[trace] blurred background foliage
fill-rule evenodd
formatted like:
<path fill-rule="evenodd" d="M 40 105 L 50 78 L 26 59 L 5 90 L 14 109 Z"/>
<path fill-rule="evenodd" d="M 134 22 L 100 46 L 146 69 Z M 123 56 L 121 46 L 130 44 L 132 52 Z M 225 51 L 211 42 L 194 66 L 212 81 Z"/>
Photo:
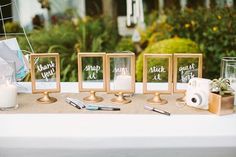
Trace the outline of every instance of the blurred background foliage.
<path fill-rule="evenodd" d="M 67 19 L 59 22 L 53 25 L 47 29 L 37 29 L 30 33 L 29 39 L 32 44 L 34 51 L 38 53 L 42 53 L 49 52 L 49 53 L 56 52 L 60 54 L 61 62 L 61 81 L 69 81 L 73 82 L 78 80 L 77 55 L 78 52 L 102 52 L 106 50 L 114 50 L 118 41 L 118 36 L 117 29 L 110 19 L 107 17 L 98 17 L 94 19 L 89 17 L 87 17 L 84 19 L 77 18 L 76 20 L 69 20 Z M 30 51 L 28 43 L 24 37 L 19 37 L 18 40 L 20 45 L 22 49 Z"/>
<path fill-rule="evenodd" d="M 220 59 L 224 56 L 236 56 L 236 11 L 232 8 L 212 8 L 211 10 L 204 8 L 198 8 L 196 9 L 187 9 L 183 11 L 171 9 L 160 15 L 155 10 L 145 16 L 146 29 L 144 30 L 137 28 L 140 32 L 141 40 L 139 43 L 133 43 L 131 37 L 122 37 L 118 35 L 117 28 L 117 24 L 113 18 L 113 20 L 103 16 L 87 17 L 83 19 L 71 16 L 71 12 L 66 12 L 64 20 L 55 20 L 53 25 L 47 28 L 36 29 L 28 35 L 33 47 L 36 52 L 58 52 L 61 56 L 61 81 L 77 81 L 77 52 L 104 52 L 127 51 L 131 51 L 136 53 L 137 61 L 137 65 L 136 76 L 138 81 L 142 81 L 142 53 L 188 53 L 201 52 L 204 56 L 203 76 L 210 79 L 219 77 L 220 69 Z M 28 45 L 24 37 L 18 37 L 18 40 L 22 49 L 26 50 L 30 50 Z"/>
<path fill-rule="evenodd" d="M 169 11 L 168 13 L 169 15 L 167 21 L 173 27 L 173 31 L 171 32 L 172 36 L 176 35 L 180 37 L 191 39 L 197 43 L 201 51 L 204 55 L 204 69 L 203 71 L 204 77 L 211 78 L 215 78 L 219 77 L 220 73 L 220 59 L 225 56 L 236 56 L 236 13 L 235 9 L 231 8 L 223 8 L 221 9 L 217 8 L 209 10 L 207 9 L 200 8 L 196 10 L 186 9 L 186 11 L 180 13 L 176 11 Z"/>

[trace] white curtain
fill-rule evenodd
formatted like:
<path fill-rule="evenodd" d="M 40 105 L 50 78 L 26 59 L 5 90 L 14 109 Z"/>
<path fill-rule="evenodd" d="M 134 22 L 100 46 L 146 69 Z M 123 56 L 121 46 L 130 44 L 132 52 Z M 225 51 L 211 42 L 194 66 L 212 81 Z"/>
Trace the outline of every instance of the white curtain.
<path fill-rule="evenodd" d="M 41 4 L 37 1 L 39 0 L 12 0 L 16 2 L 17 3 L 13 3 L 12 9 L 13 13 L 13 17 L 14 21 L 20 21 L 21 25 L 28 28 L 28 29 L 32 29 L 32 19 L 36 14 L 43 15 L 46 21 L 48 20 L 48 12 L 46 9 L 42 9 L 41 6 Z M 51 12 L 52 14 L 57 13 L 63 13 L 66 9 L 70 8 L 74 8 L 76 9 L 79 16 L 84 17 L 85 15 L 85 0 L 50 0 L 51 6 Z M 19 10 L 19 14 L 17 11 L 14 5 L 16 5 Z"/>
<path fill-rule="evenodd" d="M 13 16 L 14 20 L 20 22 L 22 26 L 29 28 L 27 29 L 32 29 L 32 19 L 36 14 L 43 15 L 46 21 L 48 18 L 48 14 L 46 9 L 42 9 L 40 3 L 36 0 L 12 0 L 16 2 L 16 3 L 13 2 L 12 6 Z M 16 6 L 17 7 L 19 12 L 17 12 Z"/>

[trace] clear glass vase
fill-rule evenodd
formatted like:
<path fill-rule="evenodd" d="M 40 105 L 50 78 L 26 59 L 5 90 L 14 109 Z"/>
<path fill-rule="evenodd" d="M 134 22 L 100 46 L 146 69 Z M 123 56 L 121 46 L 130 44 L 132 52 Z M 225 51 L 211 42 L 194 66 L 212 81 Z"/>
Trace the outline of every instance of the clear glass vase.
<path fill-rule="evenodd" d="M 224 57 L 223 59 L 222 57 L 221 66 L 221 76 L 222 78 L 226 78 L 230 80 L 230 85 L 231 87 L 234 91 L 234 95 L 236 95 L 236 57 Z M 235 97 L 234 104 L 235 106 L 236 104 L 236 99 Z"/>
<path fill-rule="evenodd" d="M 16 109 L 18 107 L 17 98 L 17 90 L 15 72 L 15 63 L 13 62 L 8 62 L 8 67 L 5 68 L 10 68 L 9 73 L 1 74 L 0 77 L 0 110 L 5 110 Z"/>

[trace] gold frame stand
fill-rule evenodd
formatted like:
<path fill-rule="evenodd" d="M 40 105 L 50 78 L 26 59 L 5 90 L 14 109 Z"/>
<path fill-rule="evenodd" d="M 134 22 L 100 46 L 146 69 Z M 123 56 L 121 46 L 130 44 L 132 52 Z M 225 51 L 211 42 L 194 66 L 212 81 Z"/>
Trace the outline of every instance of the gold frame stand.
<path fill-rule="evenodd" d="M 130 99 L 126 99 L 123 92 L 120 92 L 118 93 L 116 98 L 112 98 L 111 101 L 115 103 L 126 104 L 130 103 L 133 101 Z"/>
<path fill-rule="evenodd" d="M 161 105 L 167 104 L 169 102 L 167 100 L 163 99 L 161 99 L 160 94 L 161 93 L 156 92 L 153 98 L 148 99 L 146 100 L 150 103 Z"/>
<path fill-rule="evenodd" d="M 79 52 L 78 55 L 78 73 L 79 91 L 82 92 L 90 92 L 90 95 L 86 97 L 83 98 L 84 101 L 96 103 L 100 102 L 104 100 L 102 97 L 98 96 L 96 96 L 96 92 L 105 92 L 106 90 L 106 53 L 104 52 L 95 52 L 97 53 L 91 52 Z M 84 88 L 83 85 L 84 80 L 83 79 L 82 59 L 85 58 L 94 58 L 92 57 L 97 57 L 102 58 L 103 80 L 103 87 L 98 89 L 90 88 Z"/>
<path fill-rule="evenodd" d="M 186 104 L 186 91 L 182 93 L 185 94 L 181 97 L 176 99 L 176 103 L 179 104 Z"/>
<path fill-rule="evenodd" d="M 151 98 L 147 99 L 147 102 L 152 104 L 161 105 L 167 104 L 169 102 L 166 100 L 161 98 L 160 95 L 163 94 L 170 94 L 172 91 L 172 61 L 173 55 L 171 54 L 144 54 L 143 65 L 143 93 L 146 94 L 153 94 L 155 95 Z M 149 90 L 147 89 L 148 77 L 148 59 L 152 59 L 150 58 L 155 59 L 168 59 L 168 79 L 167 81 L 168 85 L 168 89 L 166 90 Z"/>
<path fill-rule="evenodd" d="M 103 98 L 98 96 L 96 96 L 96 92 L 94 91 L 90 91 L 90 96 L 84 97 L 83 100 L 91 102 L 95 102 L 95 103 L 103 101 Z"/>
<path fill-rule="evenodd" d="M 43 92 L 43 97 L 37 99 L 37 102 L 44 104 L 48 104 L 56 102 L 58 100 L 56 98 L 52 97 L 49 96 L 49 92 Z"/>
<path fill-rule="evenodd" d="M 43 93 L 43 97 L 39 98 L 36 100 L 38 103 L 45 104 L 50 104 L 56 102 L 57 100 L 56 98 L 52 97 L 49 96 L 49 93 L 53 93 L 60 92 L 61 88 L 60 83 L 60 57 L 58 53 L 35 53 L 30 55 L 31 69 L 31 75 L 32 89 L 32 93 L 34 94 Z M 36 83 L 35 58 L 55 58 L 56 69 L 55 75 L 56 73 L 56 88 L 48 89 L 37 89 Z"/>

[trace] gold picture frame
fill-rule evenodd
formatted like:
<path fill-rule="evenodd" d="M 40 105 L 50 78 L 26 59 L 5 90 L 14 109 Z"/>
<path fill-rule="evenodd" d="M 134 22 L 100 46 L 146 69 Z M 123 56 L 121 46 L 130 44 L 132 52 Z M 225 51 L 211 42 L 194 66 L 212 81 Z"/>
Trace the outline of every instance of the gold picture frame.
<path fill-rule="evenodd" d="M 79 91 L 82 92 L 90 92 L 90 96 L 85 97 L 84 100 L 86 101 L 95 102 L 99 102 L 103 101 L 103 98 L 95 95 L 95 92 L 105 92 L 106 90 L 106 53 L 104 52 L 99 52 L 95 53 L 89 52 L 79 52 L 78 55 L 78 77 Z M 83 85 L 83 75 L 82 62 L 82 58 L 91 58 L 94 57 L 100 57 L 102 58 L 103 80 L 103 88 L 84 88 Z"/>
<path fill-rule="evenodd" d="M 194 59 L 198 59 L 198 65 L 197 69 L 198 71 L 198 75 L 197 77 L 201 78 L 202 76 L 202 71 L 203 59 L 203 55 L 200 53 L 185 53 L 187 54 L 181 53 L 175 53 L 174 56 L 174 60 L 173 62 L 174 66 L 173 64 L 174 69 L 173 74 L 174 72 L 173 79 L 173 93 L 183 93 L 184 95 L 185 96 L 178 99 L 176 100 L 179 102 L 185 102 L 185 98 L 186 90 L 184 89 L 177 89 L 178 77 L 178 59 L 184 58 L 188 59 L 186 58 Z"/>
<path fill-rule="evenodd" d="M 120 103 L 124 104 L 129 103 L 132 101 L 128 99 L 125 99 L 123 94 L 127 93 L 130 94 L 134 93 L 135 91 L 135 54 L 130 52 L 131 53 L 110 53 L 106 54 L 106 65 L 107 81 L 107 93 L 109 93 L 118 94 L 117 98 L 114 98 L 110 100 L 113 102 Z M 111 59 L 113 58 L 126 58 L 130 59 L 130 67 L 131 85 L 131 89 L 129 90 L 112 90 L 110 86 L 110 81 L 111 74 L 110 76 L 111 70 Z"/>
<path fill-rule="evenodd" d="M 143 57 L 143 93 L 146 94 L 154 94 L 156 95 L 152 98 L 147 100 L 148 102 L 158 104 L 164 104 L 168 103 L 167 100 L 162 99 L 160 98 L 160 94 L 171 94 L 173 90 L 172 89 L 172 72 L 173 74 L 172 67 L 173 55 L 171 54 L 144 54 Z M 148 60 L 149 58 L 160 59 L 167 59 L 168 61 L 168 90 L 149 90 L 147 89 L 148 77 Z M 164 70 L 162 69 L 161 69 L 162 71 Z"/>
<path fill-rule="evenodd" d="M 45 95 L 41 98 L 37 99 L 38 102 L 43 103 L 52 103 L 57 101 L 57 99 L 49 96 L 49 93 L 55 93 L 60 92 L 61 88 L 60 83 L 60 58 L 58 53 L 35 53 L 30 55 L 31 69 L 31 75 L 32 89 L 32 93 L 34 94 L 38 93 L 42 93 Z M 37 89 L 36 86 L 36 78 L 35 73 L 36 75 L 35 68 L 35 60 L 41 58 L 55 58 L 55 64 L 56 84 L 56 88 L 48 89 Z"/>

